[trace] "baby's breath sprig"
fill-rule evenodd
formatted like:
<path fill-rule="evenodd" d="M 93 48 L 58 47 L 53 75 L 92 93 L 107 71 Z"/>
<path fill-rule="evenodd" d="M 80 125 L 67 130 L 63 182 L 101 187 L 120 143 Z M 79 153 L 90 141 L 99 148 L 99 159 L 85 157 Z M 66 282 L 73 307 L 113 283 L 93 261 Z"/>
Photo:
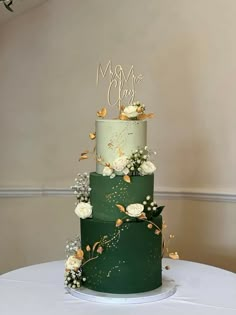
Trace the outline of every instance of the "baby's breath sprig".
<path fill-rule="evenodd" d="M 153 201 L 151 197 L 151 196 L 148 195 L 146 198 L 147 199 L 143 201 L 144 209 L 144 211 L 148 220 L 153 219 L 151 218 L 156 217 L 160 215 L 163 210 L 165 206 L 158 206 L 156 201 Z"/>
<path fill-rule="evenodd" d="M 76 178 L 75 179 L 75 186 L 74 184 L 71 188 L 74 192 L 79 203 L 80 202 L 89 202 L 90 198 L 90 193 L 91 189 L 89 186 L 89 177 L 88 173 L 84 172 L 86 173 L 78 173 Z"/>
<path fill-rule="evenodd" d="M 131 175 L 139 175 L 140 171 L 140 167 L 142 163 L 147 161 L 148 157 L 148 152 L 144 149 L 137 149 L 136 151 L 132 153 L 129 159 L 129 161 L 127 165 L 127 167 L 129 170 Z"/>
<path fill-rule="evenodd" d="M 72 255 L 74 255 L 81 246 L 81 243 L 80 238 L 78 235 L 75 239 L 71 240 L 67 240 L 65 249 L 66 255 L 67 258 Z"/>
<path fill-rule="evenodd" d="M 146 146 L 142 149 L 138 149 L 134 151 L 131 155 L 128 160 L 127 168 L 129 169 L 129 174 L 132 175 L 144 175 L 143 172 L 143 166 L 145 163 L 145 162 L 149 161 L 151 156 L 154 154 L 156 154 L 156 152 L 151 150 Z"/>
<path fill-rule="evenodd" d="M 86 279 L 82 274 L 82 268 L 77 269 L 79 270 L 71 270 L 65 271 L 64 278 L 64 283 L 65 287 L 66 287 L 74 289 L 81 287 L 82 283 L 86 281 Z"/>

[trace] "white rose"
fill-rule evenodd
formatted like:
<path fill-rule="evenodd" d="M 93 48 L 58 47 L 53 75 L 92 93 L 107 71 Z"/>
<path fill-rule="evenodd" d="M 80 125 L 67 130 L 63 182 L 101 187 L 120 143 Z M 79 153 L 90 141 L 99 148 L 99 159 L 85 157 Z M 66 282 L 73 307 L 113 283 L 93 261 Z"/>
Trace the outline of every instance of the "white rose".
<path fill-rule="evenodd" d="M 128 160 L 126 156 L 124 155 L 114 160 L 112 164 L 113 169 L 118 172 L 122 172 L 126 167 L 128 163 Z"/>
<path fill-rule="evenodd" d="M 131 204 L 126 207 L 126 211 L 129 216 L 134 217 L 139 217 L 144 209 L 144 206 L 141 204 L 137 203 L 135 204 Z"/>
<path fill-rule="evenodd" d="M 71 257 L 70 255 L 65 264 L 65 268 L 69 270 L 78 270 L 80 267 L 82 263 L 82 260 L 80 260 L 73 255 Z"/>
<path fill-rule="evenodd" d="M 137 110 L 137 106 L 135 105 L 130 105 L 126 107 L 125 106 L 123 113 L 129 118 L 133 118 L 137 117 L 139 113 L 135 110 Z"/>
<path fill-rule="evenodd" d="M 92 214 L 92 207 L 90 203 L 80 202 L 79 202 L 75 209 L 75 212 L 79 218 L 84 219 L 90 217 Z"/>
<path fill-rule="evenodd" d="M 105 166 L 103 170 L 103 176 L 112 176 L 110 175 L 114 172 L 113 171 L 110 167 L 106 166 Z"/>
<path fill-rule="evenodd" d="M 154 173 L 154 172 L 156 169 L 155 165 L 151 162 L 150 161 L 147 161 L 143 162 L 140 166 L 140 174 L 143 175 L 148 175 Z"/>

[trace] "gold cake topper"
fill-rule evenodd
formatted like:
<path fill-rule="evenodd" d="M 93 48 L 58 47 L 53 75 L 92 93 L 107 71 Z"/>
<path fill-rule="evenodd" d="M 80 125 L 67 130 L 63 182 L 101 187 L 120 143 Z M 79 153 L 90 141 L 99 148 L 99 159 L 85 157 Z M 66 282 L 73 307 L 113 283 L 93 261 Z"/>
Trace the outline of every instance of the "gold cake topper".
<path fill-rule="evenodd" d="M 128 104 L 132 104 L 134 102 L 136 93 L 136 86 L 143 78 L 143 74 L 136 75 L 134 71 L 134 65 L 131 66 L 128 72 L 126 72 L 121 65 L 117 65 L 113 66 L 111 61 L 108 61 L 107 65 L 103 69 L 101 62 L 97 68 L 96 83 L 98 86 L 100 77 L 104 79 L 107 75 L 109 78 L 109 84 L 107 94 L 107 101 L 110 106 L 118 106 L 120 112 L 121 110 L 121 103 L 127 98 Z M 118 94 L 118 96 L 113 96 L 116 95 Z"/>

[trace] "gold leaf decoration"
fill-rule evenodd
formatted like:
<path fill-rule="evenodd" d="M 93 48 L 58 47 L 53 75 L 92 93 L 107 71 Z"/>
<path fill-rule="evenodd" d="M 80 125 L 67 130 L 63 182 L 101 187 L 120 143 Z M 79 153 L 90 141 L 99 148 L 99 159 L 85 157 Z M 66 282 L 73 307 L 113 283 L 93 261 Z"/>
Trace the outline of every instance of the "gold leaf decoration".
<path fill-rule="evenodd" d="M 117 219 L 116 222 L 116 227 L 118 227 L 122 225 L 123 223 L 124 222 L 120 219 Z"/>
<path fill-rule="evenodd" d="M 119 119 L 122 120 L 128 120 L 129 119 L 128 116 L 124 115 L 126 114 L 121 113 L 119 116 Z"/>
<path fill-rule="evenodd" d="M 146 215 L 143 211 L 140 216 L 139 215 L 138 219 L 143 220 L 147 219 Z"/>
<path fill-rule="evenodd" d="M 154 113 L 145 114 L 147 115 L 147 118 L 151 118 L 150 119 L 154 117 Z"/>
<path fill-rule="evenodd" d="M 131 183 L 131 179 L 130 176 L 126 175 L 124 175 L 123 178 L 125 182 L 130 183 Z"/>
<path fill-rule="evenodd" d="M 172 259 L 177 260 L 179 259 L 179 256 L 177 252 L 173 252 L 175 253 L 169 253 L 169 257 Z"/>
<path fill-rule="evenodd" d="M 97 116 L 103 118 L 107 115 L 107 110 L 104 106 L 100 111 L 97 112 Z"/>
<path fill-rule="evenodd" d="M 79 160 L 80 161 L 86 159 L 88 159 L 88 155 L 86 155 L 90 152 L 87 150 L 85 150 L 85 151 L 81 153 Z"/>
<path fill-rule="evenodd" d="M 139 120 L 143 120 L 147 118 L 147 115 L 143 113 L 142 113 L 138 115 L 137 118 Z"/>
<path fill-rule="evenodd" d="M 91 251 L 91 248 L 88 244 L 86 247 L 86 251 L 89 251 L 87 252 Z"/>
<path fill-rule="evenodd" d="M 154 114 L 153 113 L 147 114 L 142 113 L 138 115 L 137 118 L 139 120 L 143 120 L 147 118 L 153 118 L 154 116 Z"/>
<path fill-rule="evenodd" d="M 94 132 L 95 133 L 90 133 L 89 136 L 91 140 L 94 140 L 96 137 L 96 133 Z"/>
<path fill-rule="evenodd" d="M 137 107 L 136 112 L 141 113 L 143 113 L 144 110 L 142 106 L 138 106 L 140 107 Z"/>
<path fill-rule="evenodd" d="M 85 151 L 81 153 L 81 155 L 85 155 L 89 153 L 89 150 L 85 150 Z"/>
<path fill-rule="evenodd" d="M 102 254 L 103 250 L 103 247 L 101 246 L 99 246 L 97 250 L 97 253 Z"/>
<path fill-rule="evenodd" d="M 82 249 L 78 249 L 75 256 L 76 256 L 76 258 L 80 259 L 78 260 L 83 260 L 84 256 L 84 253 Z"/>
<path fill-rule="evenodd" d="M 92 250 L 94 252 L 96 248 L 100 243 L 99 241 L 98 241 L 94 243 Z"/>
<path fill-rule="evenodd" d="M 125 207 L 119 204 L 116 204 L 116 205 L 121 212 L 126 212 Z"/>
<path fill-rule="evenodd" d="M 156 229 L 155 232 L 156 235 L 158 235 L 162 232 L 158 229 Z"/>
<path fill-rule="evenodd" d="M 88 159 L 88 156 L 86 155 L 81 155 L 79 159 L 79 161 L 83 160 Z"/>

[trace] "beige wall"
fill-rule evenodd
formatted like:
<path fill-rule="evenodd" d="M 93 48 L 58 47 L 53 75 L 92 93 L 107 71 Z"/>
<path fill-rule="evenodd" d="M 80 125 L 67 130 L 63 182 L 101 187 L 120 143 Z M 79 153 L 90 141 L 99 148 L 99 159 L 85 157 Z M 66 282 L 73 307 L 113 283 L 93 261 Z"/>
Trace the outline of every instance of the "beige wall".
<path fill-rule="evenodd" d="M 94 170 L 93 160 L 78 164 L 79 153 L 90 145 L 87 134 L 94 129 L 95 112 L 105 103 L 105 84 L 97 89 L 95 85 L 95 73 L 98 62 L 105 63 L 110 59 L 127 67 L 132 64 L 145 77 L 137 92 L 138 98 L 143 100 L 149 111 L 156 113 L 156 119 L 149 122 L 149 145 L 158 150 L 158 171 L 156 175 L 156 191 L 166 191 L 173 199 L 162 201 L 168 205 L 166 212 L 169 226 L 176 235 L 176 245 L 183 258 L 206 262 L 236 271 L 236 234 L 233 224 L 236 220 L 235 202 L 216 202 L 219 196 L 230 194 L 236 200 L 236 156 L 235 135 L 236 97 L 234 83 L 236 79 L 236 43 L 235 39 L 236 21 L 236 2 L 232 0 L 168 0 L 86 1 L 70 0 L 70 5 L 61 0 L 52 0 L 15 18 L 0 26 L 0 189 L 23 188 L 69 188 L 77 171 Z M 64 250 L 61 246 L 72 231 L 76 234 L 77 222 L 73 212 L 73 198 L 60 196 L 27 198 L 0 198 L 0 272 L 23 265 L 51 259 L 62 259 Z M 198 193 L 212 193 L 212 201 L 193 201 L 173 198 L 173 192 L 189 192 L 200 198 Z M 17 255 L 13 255 L 11 245 L 15 248 Z"/>

